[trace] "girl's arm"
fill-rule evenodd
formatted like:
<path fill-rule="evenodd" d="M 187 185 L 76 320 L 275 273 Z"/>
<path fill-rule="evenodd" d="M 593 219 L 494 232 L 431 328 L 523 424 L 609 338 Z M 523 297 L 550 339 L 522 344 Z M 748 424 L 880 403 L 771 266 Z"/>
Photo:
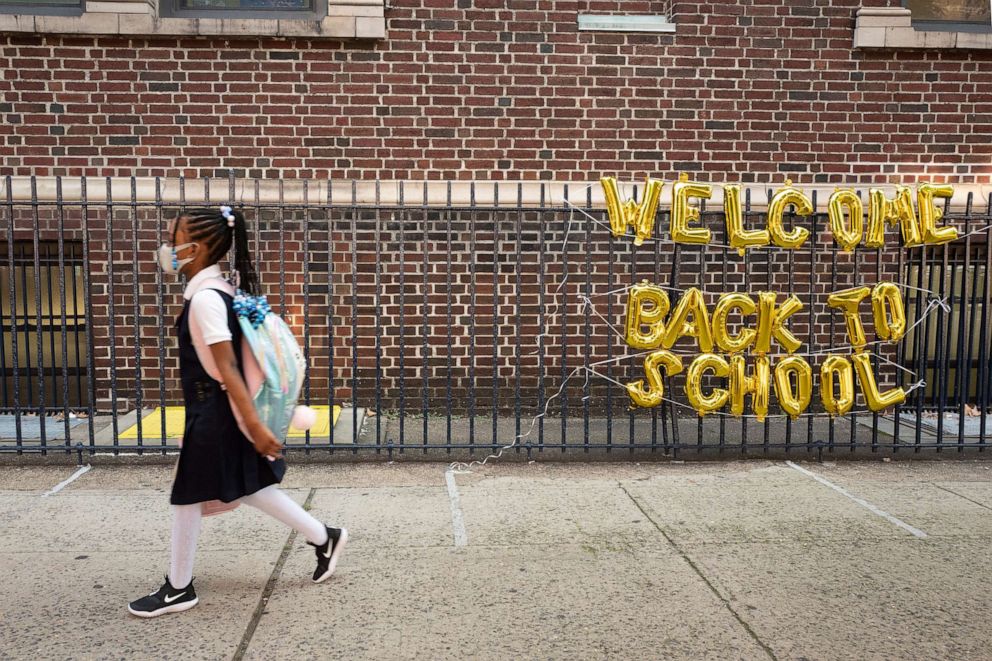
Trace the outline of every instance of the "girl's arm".
<path fill-rule="evenodd" d="M 246 384 L 237 363 L 232 341 L 224 341 L 209 345 L 211 353 L 220 374 L 221 379 L 232 402 L 240 414 L 257 452 L 264 456 L 281 457 L 282 444 L 259 418 Z"/>

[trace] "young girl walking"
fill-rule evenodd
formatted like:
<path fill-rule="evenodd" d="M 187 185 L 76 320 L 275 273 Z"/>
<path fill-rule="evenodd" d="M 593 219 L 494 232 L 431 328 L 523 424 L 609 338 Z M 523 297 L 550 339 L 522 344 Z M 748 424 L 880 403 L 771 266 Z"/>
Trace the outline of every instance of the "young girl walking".
<path fill-rule="evenodd" d="M 238 287 L 250 295 L 257 295 L 258 284 L 249 253 L 245 219 L 241 213 L 226 206 L 216 210 L 203 209 L 182 215 L 170 224 L 168 240 L 158 249 L 158 262 L 165 273 L 185 275 L 188 282 L 184 293 L 185 305 L 178 322 L 180 373 L 185 404 L 186 426 L 171 494 L 173 517 L 170 564 L 165 583 L 158 591 L 129 603 L 128 612 L 143 618 L 187 610 L 198 604 L 192 575 L 197 539 L 203 514 L 230 509 L 242 503 L 256 508 L 298 531 L 315 549 L 317 565 L 312 578 L 318 584 L 331 576 L 348 537 L 346 529 L 328 527 L 309 514 L 277 486 L 285 472 L 281 443 L 259 418 L 243 375 L 241 330 L 233 306 L 234 287 L 223 278 L 219 263 L 234 245 Z"/>

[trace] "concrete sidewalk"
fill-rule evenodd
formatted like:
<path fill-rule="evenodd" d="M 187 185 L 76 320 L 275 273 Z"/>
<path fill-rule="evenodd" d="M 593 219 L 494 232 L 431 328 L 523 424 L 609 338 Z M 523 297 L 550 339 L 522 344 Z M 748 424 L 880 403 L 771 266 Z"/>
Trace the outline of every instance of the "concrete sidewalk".
<path fill-rule="evenodd" d="M 292 466 L 284 486 L 320 518 L 349 527 L 353 537 L 335 577 L 320 586 L 309 583 L 313 551 L 299 537 L 247 507 L 205 521 L 195 574 L 201 604 L 190 612 L 146 621 L 127 615 L 126 602 L 159 587 L 168 562 L 170 466 L 97 465 L 52 495 L 44 495 L 76 472 L 73 466 L 0 467 L 0 561 L 6 581 L 0 613 L 0 653 L 4 658 L 495 659 L 526 658 L 579 659 L 992 659 L 992 631 L 986 622 L 992 601 L 992 463 L 950 462 L 801 464 L 752 461 L 715 464 L 500 464 L 446 479 L 443 464 L 332 464 Z"/>

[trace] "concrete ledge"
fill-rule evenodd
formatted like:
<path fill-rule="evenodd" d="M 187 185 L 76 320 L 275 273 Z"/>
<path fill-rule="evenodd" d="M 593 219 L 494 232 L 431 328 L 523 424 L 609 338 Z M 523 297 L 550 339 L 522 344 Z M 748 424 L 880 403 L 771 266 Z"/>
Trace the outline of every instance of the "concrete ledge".
<path fill-rule="evenodd" d="M 0 32 L 28 32 L 32 33 L 155 36 L 271 36 L 343 39 L 384 39 L 386 35 L 385 10 L 384 0 L 328 0 L 327 15 L 321 19 L 272 19 L 258 18 L 256 11 L 252 18 L 232 18 L 228 15 L 220 18 L 205 18 L 159 17 L 156 7 L 145 0 L 99 0 L 86 4 L 86 10 L 81 16 L 59 16 L 20 14 L 0 14 Z"/>
<path fill-rule="evenodd" d="M 336 180 L 330 182 L 330 191 L 327 180 L 308 180 L 305 191 L 304 180 L 284 180 L 281 199 L 278 180 L 259 180 L 259 197 L 255 198 L 255 179 L 234 179 L 233 200 L 230 191 L 231 179 L 185 179 L 185 202 L 188 206 L 211 205 L 229 202 L 246 205 L 277 203 L 344 206 L 357 205 L 401 206 L 401 186 L 403 207 L 444 207 L 450 202 L 451 206 L 470 207 L 473 201 L 473 182 L 452 182 L 449 189 L 448 182 L 430 181 L 366 181 Z M 606 208 L 599 180 L 591 179 L 586 181 L 562 182 L 511 181 L 491 182 L 474 182 L 474 205 L 479 206 L 515 207 L 518 202 L 527 207 L 564 206 L 566 186 L 569 198 L 578 206 L 585 206 L 590 188 L 593 208 Z M 992 184 L 955 184 L 951 207 L 956 210 L 964 208 L 969 194 L 973 195 L 974 203 L 982 208 L 992 193 Z M 108 202 L 107 179 L 102 177 L 87 177 L 87 203 L 96 205 Z M 30 203 L 32 199 L 32 177 L 11 177 L 11 195 L 14 203 Z M 45 204 L 57 201 L 57 177 L 35 177 L 37 199 Z M 110 201 L 125 205 L 131 201 L 131 179 L 126 177 L 111 178 Z M 151 177 L 135 178 L 136 202 L 147 203 L 156 201 L 156 179 Z M 180 205 L 180 179 L 164 179 L 160 179 L 161 201 L 168 205 Z M 62 178 L 62 200 L 75 204 L 82 200 L 81 177 Z M 765 189 L 781 187 L 781 182 L 775 184 L 759 183 L 741 185 L 752 190 L 751 209 L 760 210 L 766 209 Z M 835 185 L 794 185 L 811 196 L 815 193 L 821 210 L 825 210 L 827 201 Z M 723 201 L 722 184 L 739 183 L 729 180 L 725 182 L 707 182 L 713 185 L 712 197 L 707 201 L 708 208 L 719 208 Z M 662 178 L 666 181 L 659 201 L 663 209 L 671 205 L 672 176 Z M 853 188 L 866 192 L 870 188 L 878 188 L 894 194 L 894 184 L 852 184 Z M 633 183 L 643 188 L 643 180 L 622 180 L 621 191 L 629 195 Z M 0 200 L 7 200 L 7 178 L 0 178 Z M 204 191 L 209 181 L 209 197 Z"/>
<path fill-rule="evenodd" d="M 966 32 L 950 30 L 916 30 L 912 25 L 912 15 L 910 10 L 898 7 L 885 8 L 880 7 L 858 9 L 853 39 L 853 48 L 859 49 L 907 50 L 914 49 L 943 50 L 992 50 L 992 32 Z"/>

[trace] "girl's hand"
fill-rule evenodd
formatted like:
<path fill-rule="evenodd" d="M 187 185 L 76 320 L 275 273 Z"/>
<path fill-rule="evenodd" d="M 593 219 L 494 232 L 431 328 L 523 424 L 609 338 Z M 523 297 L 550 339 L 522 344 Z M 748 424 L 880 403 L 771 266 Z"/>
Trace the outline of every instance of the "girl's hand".
<path fill-rule="evenodd" d="M 253 440 L 255 449 L 261 455 L 276 459 L 281 458 L 283 446 L 269 429 L 263 424 L 259 424 L 251 430 L 251 436 Z"/>

